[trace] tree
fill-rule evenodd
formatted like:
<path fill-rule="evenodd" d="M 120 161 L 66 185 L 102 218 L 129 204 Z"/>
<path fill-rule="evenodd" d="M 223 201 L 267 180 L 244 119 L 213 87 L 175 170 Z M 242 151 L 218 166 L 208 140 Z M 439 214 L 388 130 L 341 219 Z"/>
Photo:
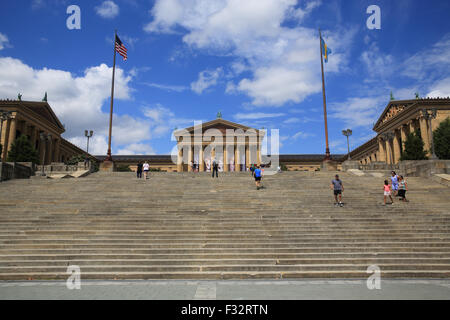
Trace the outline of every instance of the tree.
<path fill-rule="evenodd" d="M 436 156 L 440 159 L 450 159 L 450 117 L 440 123 L 439 127 L 435 130 L 433 134 L 433 138 L 435 149 Z"/>
<path fill-rule="evenodd" d="M 424 143 L 418 130 L 414 132 L 409 134 L 408 134 L 405 142 L 404 143 L 405 148 L 401 155 L 400 161 L 409 160 L 424 160 L 428 159 L 426 155 L 428 153 L 424 149 Z"/>
<path fill-rule="evenodd" d="M 79 162 L 84 162 L 86 158 L 86 156 L 84 155 L 79 154 L 79 155 L 72 156 L 66 163 L 66 165 L 78 165 Z M 92 173 L 93 172 L 97 172 L 99 169 L 99 167 L 98 162 L 91 158 L 90 157 Z"/>
<path fill-rule="evenodd" d="M 39 155 L 32 145 L 28 139 L 27 135 L 21 135 L 11 144 L 11 149 L 8 153 L 7 160 L 9 162 L 31 162 L 39 165 Z"/>

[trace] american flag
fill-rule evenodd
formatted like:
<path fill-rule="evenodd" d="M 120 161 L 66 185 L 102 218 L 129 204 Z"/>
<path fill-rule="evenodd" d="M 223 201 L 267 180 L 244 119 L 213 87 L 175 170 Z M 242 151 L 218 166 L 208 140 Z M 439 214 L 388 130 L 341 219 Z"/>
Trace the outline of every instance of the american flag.
<path fill-rule="evenodd" d="M 127 59 L 127 50 L 125 46 L 123 44 L 119 37 L 116 34 L 115 39 L 115 48 L 118 53 L 122 56 L 124 61 L 128 60 Z"/>

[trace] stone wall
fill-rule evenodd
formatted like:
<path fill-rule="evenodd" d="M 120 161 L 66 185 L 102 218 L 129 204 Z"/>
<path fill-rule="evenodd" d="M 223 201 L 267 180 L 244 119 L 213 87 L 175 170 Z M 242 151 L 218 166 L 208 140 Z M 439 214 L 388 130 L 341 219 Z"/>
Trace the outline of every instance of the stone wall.
<path fill-rule="evenodd" d="M 27 179 L 34 175 L 34 165 L 31 163 L 14 163 L 0 162 L 0 181 L 4 181 L 12 179 Z"/>
<path fill-rule="evenodd" d="M 423 160 L 419 161 L 403 161 L 399 163 L 399 171 L 408 176 L 426 177 L 430 177 L 435 174 L 450 174 L 450 160 Z"/>

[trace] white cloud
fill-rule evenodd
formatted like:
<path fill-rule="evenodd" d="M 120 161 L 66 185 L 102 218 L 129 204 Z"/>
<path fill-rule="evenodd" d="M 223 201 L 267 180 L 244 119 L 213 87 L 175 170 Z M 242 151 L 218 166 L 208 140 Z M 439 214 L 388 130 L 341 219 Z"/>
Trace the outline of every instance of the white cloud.
<path fill-rule="evenodd" d="M 5 34 L 1 33 L 0 34 L 0 50 L 2 50 L 10 46 L 9 44 L 9 40 L 7 36 Z"/>
<path fill-rule="evenodd" d="M 438 81 L 437 81 L 429 88 L 430 92 L 425 97 L 436 98 L 450 97 L 450 77 L 448 77 L 442 80 Z"/>
<path fill-rule="evenodd" d="M 230 64 L 235 77 L 247 70 L 251 73 L 235 85 L 230 81 L 226 93 L 244 93 L 251 97 L 254 106 L 281 106 L 288 102 L 301 102 L 309 95 L 320 92 L 320 62 L 317 30 L 300 26 L 288 27 L 286 21 L 294 19 L 304 18 L 320 5 L 320 1 L 302 1 L 300 8 L 297 0 L 170 0 L 157 0 L 151 12 L 153 19 L 144 29 L 149 32 L 164 33 L 184 33 L 183 40 L 189 47 L 206 51 L 211 54 L 234 56 L 235 61 Z M 327 72 L 338 72 L 345 64 L 347 56 L 339 52 L 346 52 L 340 49 L 349 47 L 356 30 L 337 30 L 335 34 L 327 33 L 326 41 L 333 49 L 333 57 L 327 65 Z"/>
<path fill-rule="evenodd" d="M 292 136 L 293 141 L 294 140 L 301 139 L 305 139 L 315 136 L 314 134 L 309 133 L 305 133 L 301 131 L 300 131 L 296 133 Z"/>
<path fill-rule="evenodd" d="M 220 68 L 218 68 L 214 70 L 206 70 L 202 71 L 199 73 L 199 77 L 197 81 L 191 83 L 191 89 L 198 94 L 200 94 L 207 89 L 212 86 L 216 85 L 218 80 L 223 73 L 223 69 L 219 67 Z"/>
<path fill-rule="evenodd" d="M 334 103 L 330 105 L 331 112 L 330 117 L 333 118 L 343 120 L 346 126 L 350 126 L 351 128 L 360 127 L 371 127 L 377 120 L 381 112 L 385 107 L 387 103 L 387 97 L 355 97 L 347 99 L 345 102 L 339 103 Z"/>
<path fill-rule="evenodd" d="M 105 1 L 100 5 L 94 8 L 96 9 L 97 14 L 104 18 L 109 19 L 115 18 L 115 17 L 119 15 L 119 6 L 112 1 Z"/>
<path fill-rule="evenodd" d="M 13 99 L 17 97 L 17 93 L 23 93 L 23 101 L 40 101 L 47 90 L 49 103 L 61 122 L 65 124 L 66 130 L 64 137 L 84 149 L 86 140 L 84 136 L 84 130 L 94 130 L 94 137 L 91 144 L 91 151 L 101 154 L 106 154 L 105 142 L 108 134 L 109 114 L 102 111 L 102 105 L 108 102 L 110 97 L 111 75 L 112 69 L 104 64 L 98 66 L 87 68 L 82 76 L 76 76 L 67 71 L 51 69 L 34 69 L 21 61 L 10 57 L 0 58 L 0 97 Z M 142 141 L 150 138 L 150 126 L 147 121 L 134 118 L 128 115 L 114 115 L 113 124 L 113 152 L 119 146 Z M 115 107 L 120 108 L 120 100 L 130 100 L 130 94 L 132 90 L 129 86 L 132 78 L 120 68 L 116 68 L 115 97 Z"/>
<path fill-rule="evenodd" d="M 148 122 L 150 126 L 151 134 L 156 137 L 161 137 L 171 132 L 176 128 L 185 127 L 193 125 L 194 120 L 190 119 L 177 118 L 173 112 L 169 108 L 165 107 L 160 104 L 151 107 L 147 106 L 143 108 L 143 112 L 144 116 L 148 118 Z"/>
<path fill-rule="evenodd" d="M 234 117 L 237 121 L 244 120 L 256 120 L 270 118 L 281 117 L 285 115 L 284 113 L 264 113 L 259 112 L 255 113 L 239 113 L 234 115 Z"/>
<path fill-rule="evenodd" d="M 148 86 L 159 89 L 171 92 L 172 91 L 178 92 L 182 92 L 188 89 L 188 87 L 184 86 L 173 85 L 169 85 L 153 83 L 143 83 Z"/>

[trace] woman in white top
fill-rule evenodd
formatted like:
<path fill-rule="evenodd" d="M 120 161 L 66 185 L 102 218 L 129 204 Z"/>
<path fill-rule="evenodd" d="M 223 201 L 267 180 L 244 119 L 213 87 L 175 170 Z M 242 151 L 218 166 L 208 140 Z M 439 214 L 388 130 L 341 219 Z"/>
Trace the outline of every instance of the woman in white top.
<path fill-rule="evenodd" d="M 143 166 L 144 174 L 145 179 L 148 179 L 148 174 L 150 167 L 147 161 L 146 160 Z"/>

